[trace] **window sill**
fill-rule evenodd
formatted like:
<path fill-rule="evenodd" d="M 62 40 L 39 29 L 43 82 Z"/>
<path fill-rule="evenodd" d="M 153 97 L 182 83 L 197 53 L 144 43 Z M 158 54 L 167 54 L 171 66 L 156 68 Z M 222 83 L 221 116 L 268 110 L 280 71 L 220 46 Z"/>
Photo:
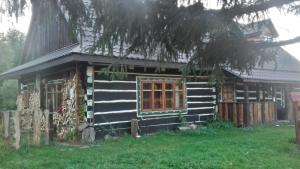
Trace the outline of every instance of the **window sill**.
<path fill-rule="evenodd" d="M 173 110 L 161 111 L 145 112 L 140 112 L 138 113 L 138 117 L 142 117 L 157 116 L 161 116 L 176 115 L 183 114 L 187 114 L 188 111 L 186 109 L 182 109 L 180 110 Z"/>

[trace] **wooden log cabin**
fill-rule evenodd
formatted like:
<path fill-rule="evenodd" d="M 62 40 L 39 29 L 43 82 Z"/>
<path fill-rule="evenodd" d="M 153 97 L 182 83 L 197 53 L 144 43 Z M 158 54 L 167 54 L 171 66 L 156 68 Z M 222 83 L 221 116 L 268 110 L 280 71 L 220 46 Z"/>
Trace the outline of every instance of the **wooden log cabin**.
<path fill-rule="evenodd" d="M 251 126 L 258 124 L 279 121 L 288 121 L 293 122 L 294 118 L 291 99 L 289 96 L 290 92 L 295 91 L 299 91 L 300 87 L 300 62 L 281 47 L 276 47 L 275 60 L 267 62 L 262 65 L 257 64 L 253 70 L 249 73 L 241 73 L 241 72 L 229 69 L 224 69 L 225 79 L 224 84 L 219 87 L 218 112 L 219 118 L 233 122 L 238 126 Z M 270 20 L 267 20 L 256 23 L 255 25 L 245 25 L 245 31 L 249 38 L 262 40 L 260 39 L 274 40 L 278 35 L 274 26 Z"/>
<path fill-rule="evenodd" d="M 196 76 L 182 76 L 179 69 L 186 63 L 185 59 L 172 62 L 164 63 L 163 70 L 156 72 L 157 68 L 162 64 L 155 59 L 145 60 L 143 56 L 138 54 L 132 54 L 124 58 L 120 58 L 118 53 L 113 57 L 98 53 L 90 54 L 85 50 L 92 46 L 94 37 L 92 27 L 86 27 L 84 31 L 86 36 L 82 39 L 70 37 L 68 18 L 67 12 L 54 1 L 43 0 L 34 2 L 32 8 L 32 20 L 28 34 L 24 51 L 23 64 L 12 69 L 0 75 L 0 79 L 18 79 L 19 87 L 18 110 L 23 111 L 22 115 L 32 117 L 30 113 L 35 109 L 48 110 L 51 114 L 49 119 L 51 127 L 57 137 L 64 138 L 70 131 L 84 123 L 88 122 L 90 127 L 96 132 L 96 137 L 102 137 L 107 134 L 120 134 L 126 132 L 130 132 L 132 119 L 138 119 L 139 133 L 148 133 L 163 129 L 174 129 L 182 124 L 182 117 L 189 124 L 200 124 L 214 117 L 219 109 L 218 115 L 226 120 L 234 119 L 244 125 L 245 112 L 249 113 L 251 109 L 260 109 L 256 106 L 250 107 L 248 102 L 264 103 L 268 101 L 283 106 L 282 111 L 287 105 L 287 98 L 289 89 L 296 88 L 299 79 L 294 79 L 300 76 L 296 70 L 288 73 L 291 67 L 287 63 L 288 70 L 267 70 L 268 76 L 259 69 L 255 69 L 252 75 L 240 74 L 234 71 L 224 70 L 226 77 L 226 83 L 221 87 L 209 82 L 208 74 Z M 127 73 L 112 70 L 107 68 L 116 63 L 120 63 Z M 278 54 L 284 61 L 287 56 L 293 64 L 299 64 L 294 58 L 282 50 L 283 55 Z M 280 115 L 280 107 L 278 107 L 278 117 L 290 118 L 284 114 Z M 88 0 L 83 0 L 88 10 L 90 4 Z M 263 106 L 263 110 L 272 110 L 271 106 Z M 266 115 L 258 118 L 266 119 Z M 229 108 L 229 101 L 233 108 Z M 231 114 L 236 111 L 240 114 Z M 280 75 L 281 79 L 277 79 Z"/>
<path fill-rule="evenodd" d="M 26 112 L 28 116 L 32 117 L 30 113 L 37 107 L 43 110 L 50 110 L 50 121 L 51 127 L 57 137 L 64 138 L 68 132 L 86 122 L 96 131 L 96 137 L 102 137 L 107 134 L 118 134 L 126 132 L 130 132 L 132 119 L 138 119 L 139 133 L 148 133 L 163 129 L 174 129 L 183 123 L 182 118 L 189 124 L 200 124 L 215 116 L 216 98 L 216 87 L 210 84 L 207 75 L 195 76 L 182 76 L 179 69 L 185 64 L 184 60 L 165 63 L 161 63 L 155 59 L 145 60 L 143 56 L 138 54 L 132 54 L 125 58 L 120 58 L 117 52 L 113 58 L 102 54 L 91 54 L 86 51 L 92 44 L 93 35 L 91 26 L 84 28 L 86 36 L 81 39 L 75 39 L 70 36 L 68 18 L 65 11 L 54 1 L 43 0 L 34 2 L 32 8 L 33 9 L 32 20 L 28 34 L 24 51 L 23 64 L 0 75 L 1 79 L 19 79 L 19 95 L 18 110 Z M 125 73 L 120 71 L 116 72 L 107 68 L 116 63 L 121 63 L 122 68 L 126 69 Z M 157 72 L 157 67 L 164 67 L 161 71 Z M 88 1 L 84 1 L 86 6 L 90 5 Z"/>

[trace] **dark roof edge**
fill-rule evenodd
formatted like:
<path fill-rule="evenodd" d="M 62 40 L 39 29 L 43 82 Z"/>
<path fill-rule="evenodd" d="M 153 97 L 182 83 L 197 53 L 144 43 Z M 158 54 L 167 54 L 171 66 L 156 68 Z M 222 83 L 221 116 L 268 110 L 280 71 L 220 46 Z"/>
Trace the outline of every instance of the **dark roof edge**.
<path fill-rule="evenodd" d="M 71 54 L 71 53 L 64 56 L 66 57 L 57 58 L 59 59 L 52 60 L 48 62 L 41 63 L 41 64 L 30 67 L 16 71 L 12 71 L 7 73 L 4 73 L 0 75 L 0 80 L 11 79 L 16 79 L 22 75 L 28 74 L 39 71 L 47 69 L 52 67 L 61 65 L 66 63 L 74 61 L 73 60 L 73 59 L 71 56 L 70 58 Z"/>
<path fill-rule="evenodd" d="M 300 81 L 283 80 L 266 80 L 256 79 L 252 79 L 244 78 L 243 80 L 244 82 L 255 83 L 266 83 L 281 84 L 287 84 L 285 83 L 294 84 L 299 84 L 300 82 Z"/>
<path fill-rule="evenodd" d="M 14 71 L 9 71 L 0 75 L 0 80 L 9 79 L 16 79 L 22 75 L 23 75 L 43 70 L 56 66 L 58 66 L 67 63 L 76 61 L 81 62 L 88 62 L 92 64 L 102 63 L 107 64 L 116 63 L 121 61 L 121 64 L 128 65 L 142 66 L 151 67 L 161 67 L 178 69 L 185 64 L 179 63 L 163 63 L 155 61 L 148 61 L 135 59 L 125 58 L 111 57 L 107 57 L 99 55 L 92 55 L 73 52 L 72 52 L 56 59 L 26 68 L 20 70 Z"/>

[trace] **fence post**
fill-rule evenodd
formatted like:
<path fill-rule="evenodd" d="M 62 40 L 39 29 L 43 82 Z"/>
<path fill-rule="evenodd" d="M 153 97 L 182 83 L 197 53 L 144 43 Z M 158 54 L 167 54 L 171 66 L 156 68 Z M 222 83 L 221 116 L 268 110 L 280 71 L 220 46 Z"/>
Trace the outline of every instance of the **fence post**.
<path fill-rule="evenodd" d="M 139 136 L 138 132 L 139 128 L 138 121 L 137 119 L 132 119 L 131 122 L 131 133 L 132 137 L 137 138 Z"/>
<path fill-rule="evenodd" d="M 235 101 L 233 104 L 233 121 L 234 125 L 238 127 L 238 121 L 237 108 L 237 104 Z"/>
<path fill-rule="evenodd" d="M 4 123 L 3 116 L 3 112 L 0 111 L 0 128 L 4 129 L 3 128 L 5 127 L 3 127 Z M 2 130 L 2 131 L 3 131 L 4 130 Z"/>
<path fill-rule="evenodd" d="M 50 128 L 49 115 L 49 111 L 47 110 L 46 109 L 44 113 L 45 117 L 45 144 L 48 145 L 50 144 L 50 134 L 49 136 L 50 132 Z"/>
<path fill-rule="evenodd" d="M 291 99 L 292 97 L 293 104 L 293 108 L 295 120 L 295 124 L 296 136 L 296 143 L 299 144 L 300 144 L 300 92 L 292 92 L 291 94 L 290 92 Z"/>
<path fill-rule="evenodd" d="M 239 123 L 238 121 L 239 127 L 244 127 L 244 104 L 243 103 L 239 103 L 239 112 L 238 116 L 239 120 L 238 119 Z"/>
<path fill-rule="evenodd" d="M 245 94 L 244 92 L 245 96 L 245 105 L 244 124 L 245 127 L 249 127 L 250 111 L 249 95 L 249 88 L 247 84 L 245 84 L 244 88 Z"/>
<path fill-rule="evenodd" d="M 3 112 L 3 136 L 4 144 L 8 144 L 9 140 L 9 130 L 10 116 L 10 112 Z"/>
<path fill-rule="evenodd" d="M 41 123 L 41 110 L 39 109 L 37 110 L 35 110 L 34 113 L 33 130 L 34 131 L 33 135 L 34 133 L 33 137 L 33 141 L 35 145 L 40 145 L 41 128 L 40 121 Z"/>
<path fill-rule="evenodd" d="M 15 148 L 16 149 L 18 150 L 20 147 L 20 139 L 21 135 L 20 128 L 20 113 L 21 112 L 18 111 L 14 112 L 13 120 L 14 124 L 14 137 L 15 141 L 13 145 Z"/>
<path fill-rule="evenodd" d="M 296 136 L 296 143 L 299 144 L 300 144 L 300 102 L 298 102 L 294 104 L 297 105 L 295 109 L 295 120 Z"/>

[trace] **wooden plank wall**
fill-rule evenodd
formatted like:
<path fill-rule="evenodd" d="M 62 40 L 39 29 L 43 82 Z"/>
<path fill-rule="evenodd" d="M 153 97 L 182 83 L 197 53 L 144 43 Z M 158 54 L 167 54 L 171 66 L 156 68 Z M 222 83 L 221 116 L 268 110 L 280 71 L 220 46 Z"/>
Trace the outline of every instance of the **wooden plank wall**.
<path fill-rule="evenodd" d="M 137 77 L 140 76 L 164 77 L 168 78 L 167 75 L 156 74 L 158 75 L 149 74 L 128 73 L 128 76 L 126 80 L 108 80 L 104 77 L 95 69 L 94 80 L 94 125 L 97 133 L 97 137 L 102 136 L 108 133 L 115 132 L 119 134 L 126 132 L 130 132 L 131 122 L 132 119 L 139 119 L 139 126 L 141 133 L 149 133 L 164 129 L 175 129 L 180 124 L 179 115 L 162 115 L 138 117 L 137 102 Z M 207 78 L 201 78 L 197 79 L 186 79 L 186 89 L 187 93 L 186 97 L 188 114 L 183 115 L 189 123 L 201 123 L 206 121 L 210 118 L 214 117 L 214 112 L 216 104 L 216 92 L 214 87 L 210 87 Z M 173 77 L 176 75 L 170 75 L 169 77 Z"/>
<path fill-rule="evenodd" d="M 32 2 L 32 17 L 30 27 L 27 35 L 23 53 L 22 63 L 26 63 L 39 57 L 41 57 L 45 54 L 64 47 L 76 42 L 76 36 L 72 35 L 70 27 L 60 9 L 58 6 L 56 1 L 50 0 L 36 0 Z"/>
<path fill-rule="evenodd" d="M 253 103 L 249 103 L 250 111 L 248 119 L 248 124 L 251 126 L 264 123 L 271 123 L 275 121 L 276 119 L 276 112 L 275 103 L 273 102 L 267 102 L 263 103 L 255 102 L 251 102 Z M 234 123 L 237 127 L 244 127 L 244 124 L 246 124 L 244 120 L 245 112 L 245 103 L 219 103 L 218 114 L 218 118 L 225 121 L 229 121 Z"/>

